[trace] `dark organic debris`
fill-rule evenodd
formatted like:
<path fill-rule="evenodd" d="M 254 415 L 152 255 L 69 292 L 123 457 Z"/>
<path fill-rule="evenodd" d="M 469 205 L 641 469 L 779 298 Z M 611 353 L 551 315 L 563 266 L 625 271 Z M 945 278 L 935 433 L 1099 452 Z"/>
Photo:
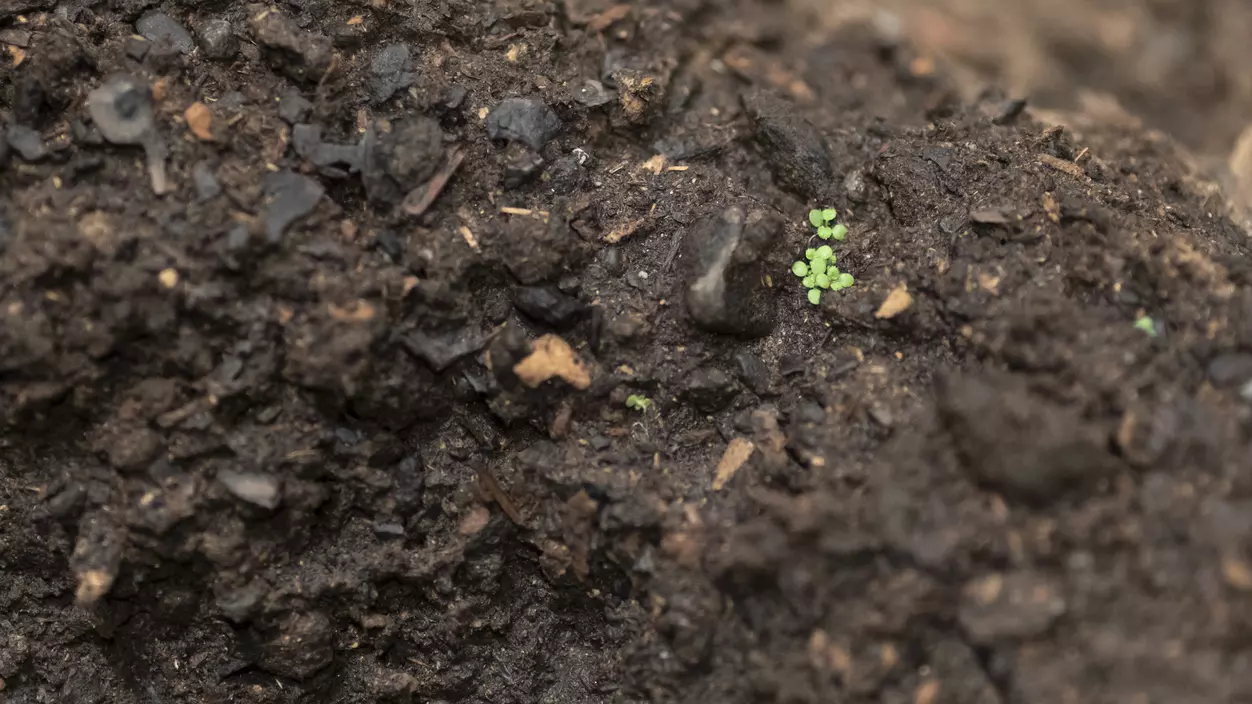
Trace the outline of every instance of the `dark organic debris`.
<path fill-rule="evenodd" d="M 313 82 L 321 80 L 331 68 L 333 61 L 331 40 L 323 35 L 304 31 L 291 18 L 272 10 L 265 10 L 251 20 L 251 29 L 257 43 L 266 49 L 266 54 L 273 65 L 292 79 Z"/>
<path fill-rule="evenodd" d="M 291 171 L 282 171 L 266 175 L 265 189 L 269 203 L 264 215 L 266 236 L 268 243 L 275 244 L 281 241 L 285 232 L 290 225 L 311 213 L 324 194 L 324 188 L 317 182 L 309 178 Z"/>
<path fill-rule="evenodd" d="M 431 206 L 445 187 L 464 159 L 464 153 L 459 149 L 454 149 L 442 165 L 439 170 L 426 184 L 411 191 L 404 199 L 403 208 L 406 213 L 413 216 L 420 216 Z"/>
<path fill-rule="evenodd" d="M 563 123 L 553 110 L 544 102 L 534 98 L 512 98 L 503 101 L 490 112 L 486 120 L 486 127 L 489 137 L 494 140 L 518 141 L 537 151 L 542 151 L 543 147 L 563 129 Z"/>
<path fill-rule="evenodd" d="M 418 359 L 426 363 L 433 371 L 442 372 L 458 360 L 480 350 L 490 338 L 469 330 L 462 330 L 440 335 L 432 335 L 417 330 L 403 337 L 401 341 L 405 349 Z"/>
<path fill-rule="evenodd" d="M 438 171 L 444 152 L 444 133 L 436 120 L 419 116 L 404 120 L 394 125 L 390 132 L 376 135 L 372 129 L 368 130 L 362 143 L 363 157 L 361 168 L 363 184 L 370 199 L 377 202 L 396 203 L 402 200 L 409 191 L 431 178 Z"/>
<path fill-rule="evenodd" d="M 279 100 L 279 115 L 284 121 L 294 125 L 304 122 L 308 117 L 313 107 L 311 102 L 304 98 L 299 89 L 292 87 L 282 94 Z"/>

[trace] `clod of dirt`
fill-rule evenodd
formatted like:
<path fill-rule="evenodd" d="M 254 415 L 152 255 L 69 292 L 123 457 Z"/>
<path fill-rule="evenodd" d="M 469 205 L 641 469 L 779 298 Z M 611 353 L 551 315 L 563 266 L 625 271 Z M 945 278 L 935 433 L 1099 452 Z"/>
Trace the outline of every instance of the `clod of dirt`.
<path fill-rule="evenodd" d="M 765 90 L 755 90 L 744 95 L 742 101 L 756 128 L 756 138 L 779 186 L 791 191 L 805 199 L 815 199 L 829 191 L 833 177 L 832 163 L 820 134 L 787 102 Z"/>
<path fill-rule="evenodd" d="M 389 99 L 397 92 L 413 85 L 418 77 L 412 70 L 411 52 L 408 44 L 396 43 L 387 46 L 380 50 L 371 64 L 370 92 L 375 103 L 381 103 Z"/>
<path fill-rule="evenodd" d="M 513 300 L 517 309 L 530 318 L 561 330 L 567 329 L 583 317 L 588 309 L 583 303 L 562 293 L 559 289 L 549 286 L 526 286 L 515 289 Z"/>
<path fill-rule="evenodd" d="M 685 244 L 689 269 L 686 300 L 689 313 L 696 325 L 709 331 L 751 337 L 761 337 L 769 334 L 776 322 L 769 289 L 763 283 L 762 261 L 775 245 L 782 227 L 776 216 L 757 210 L 746 216 L 742 208 L 733 206 L 721 212 L 709 216 L 688 238 Z"/>
<path fill-rule="evenodd" d="M 290 18 L 276 11 L 266 10 L 251 19 L 252 33 L 258 44 L 266 49 L 266 56 L 275 69 L 295 80 L 313 82 L 321 80 L 333 64 L 332 42 L 326 36 L 304 31 Z"/>
<path fill-rule="evenodd" d="M 38 131 L 22 125 L 10 125 L 6 131 L 5 136 L 5 141 L 24 161 L 33 162 L 46 157 L 49 152 L 43 142 L 42 137 Z"/>
<path fill-rule="evenodd" d="M 494 140 L 518 141 L 538 152 L 562 130 L 563 123 L 553 110 L 543 101 L 532 98 L 512 98 L 503 101 L 490 112 L 486 120 L 486 127 L 489 137 Z"/>
<path fill-rule="evenodd" d="M 688 377 L 681 395 L 682 399 L 691 404 L 701 412 L 712 414 L 721 410 L 732 401 L 739 391 L 733 378 L 718 368 L 700 368 L 692 372 Z"/>
<path fill-rule="evenodd" d="M 1085 422 L 1073 411 L 1057 405 L 1031 392 L 1015 379 L 1003 377 L 965 377 L 947 376 L 938 381 L 938 412 L 951 435 L 962 461 L 975 480 L 1009 496 L 1029 503 L 1042 503 L 1054 500 L 1070 489 L 1085 485 L 1109 474 L 1115 465 L 1107 450 L 1107 435 Z"/>
<path fill-rule="evenodd" d="M 324 194 L 324 188 L 316 181 L 291 171 L 282 171 L 265 176 L 265 189 L 269 203 L 264 216 L 266 236 L 269 243 L 275 244 L 281 241 L 285 232 L 290 225 L 312 212 Z"/>
<path fill-rule="evenodd" d="M 270 510 L 276 509 L 281 500 L 279 480 L 275 477 L 269 475 L 251 472 L 243 472 L 231 470 L 221 470 L 216 477 L 231 494 L 248 503 Z"/>
<path fill-rule="evenodd" d="M 149 12 L 141 17 L 136 23 L 135 27 L 139 35 L 152 42 L 167 45 L 183 54 L 189 54 L 195 49 L 195 43 L 189 31 L 171 17 L 161 12 Z"/>
<path fill-rule="evenodd" d="M 332 636 L 333 632 L 329 618 L 321 612 L 305 612 L 290 615 L 283 623 L 277 636 L 264 645 L 258 664 L 261 668 L 273 674 L 303 681 L 333 662 Z"/>
<path fill-rule="evenodd" d="M 196 29 L 196 36 L 200 47 L 206 57 L 216 60 L 227 60 L 232 58 L 238 53 L 239 41 L 233 30 L 229 21 L 221 19 L 212 19 L 201 23 Z"/>
<path fill-rule="evenodd" d="M 544 164 L 542 156 L 529 148 L 519 143 L 512 143 L 506 151 L 503 178 L 503 185 L 508 189 L 515 189 L 529 182 L 539 175 Z"/>
<path fill-rule="evenodd" d="M 238 624 L 247 622 L 254 614 L 257 608 L 267 591 L 263 584 L 255 581 L 238 588 L 225 587 L 217 589 L 216 600 L 216 605 L 225 617 Z"/>
<path fill-rule="evenodd" d="M 284 92 L 279 100 L 279 116 L 285 121 L 293 125 L 304 122 L 308 118 L 313 106 L 311 102 L 304 98 L 298 89 L 293 87 Z"/>
<path fill-rule="evenodd" d="M 367 132 L 363 145 L 362 180 L 370 199 L 377 202 L 395 203 L 404 199 L 408 192 L 429 179 L 438 171 L 444 150 L 444 134 L 437 121 L 422 115 L 397 123 L 391 131 L 374 137 L 372 130 Z"/>
<path fill-rule="evenodd" d="M 1044 575 L 1027 571 L 1006 574 L 996 573 L 973 580 L 966 585 L 959 613 L 960 625 L 974 644 L 984 646 L 1008 640 L 1028 639 L 1043 634 L 1066 612 L 1067 607 L 1062 584 Z"/>
<path fill-rule="evenodd" d="M 531 353 L 513 367 L 513 372 L 527 386 L 535 388 L 552 378 L 560 378 L 577 389 L 584 390 L 590 387 L 591 381 L 590 374 L 585 364 L 565 340 L 555 335 L 545 335 L 534 341 Z"/>
<path fill-rule="evenodd" d="M 622 111 L 628 122 L 634 125 L 644 125 L 650 122 L 652 118 L 659 110 L 662 99 L 662 87 L 656 76 L 641 71 L 630 69 L 619 69 L 611 75 L 619 90 L 619 101 Z"/>
<path fill-rule="evenodd" d="M 148 86 L 128 76 L 117 76 L 91 92 L 88 96 L 88 108 L 93 121 L 103 137 L 114 144 L 131 145 L 143 143 L 153 130 L 155 122 L 152 95 Z"/>

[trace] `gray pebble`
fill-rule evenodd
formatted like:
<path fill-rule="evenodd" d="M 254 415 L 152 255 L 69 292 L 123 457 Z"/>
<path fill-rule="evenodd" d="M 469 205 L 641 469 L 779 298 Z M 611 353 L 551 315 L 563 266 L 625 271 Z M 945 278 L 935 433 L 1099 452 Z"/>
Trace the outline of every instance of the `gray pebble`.
<path fill-rule="evenodd" d="M 24 160 L 30 162 L 36 161 L 46 156 L 48 152 L 38 131 L 31 128 L 19 125 L 11 125 L 7 130 L 5 135 L 7 144 Z"/>
<path fill-rule="evenodd" d="M 220 194 L 222 190 L 210 164 L 206 160 L 194 164 L 192 171 L 193 180 L 197 193 L 198 198 L 203 201 L 211 199 Z"/>
<path fill-rule="evenodd" d="M 521 142 L 538 152 L 562 130 L 563 123 L 553 110 L 544 102 L 533 98 L 512 98 L 503 101 L 492 110 L 486 119 L 486 128 L 491 139 Z"/>
<path fill-rule="evenodd" d="M 88 109 L 93 121 L 105 139 L 116 144 L 139 144 L 151 132 L 154 124 L 154 116 L 151 92 L 147 85 L 127 76 L 118 76 L 88 94 Z"/>
<path fill-rule="evenodd" d="M 230 470 L 223 470 L 218 473 L 218 479 L 231 494 L 244 501 L 266 509 L 272 510 L 279 505 L 281 498 L 278 478 L 269 475 L 252 472 L 241 472 Z"/>
<path fill-rule="evenodd" d="M 200 47 L 206 56 L 211 59 L 222 60 L 233 58 L 239 49 L 239 42 L 228 21 L 219 19 L 206 21 L 198 26 L 196 31 Z"/>
<path fill-rule="evenodd" d="M 191 35 L 182 25 L 166 14 L 159 12 L 149 12 L 140 18 L 135 26 L 138 34 L 155 43 L 164 43 L 185 54 L 191 53 L 195 47 L 195 43 Z"/>

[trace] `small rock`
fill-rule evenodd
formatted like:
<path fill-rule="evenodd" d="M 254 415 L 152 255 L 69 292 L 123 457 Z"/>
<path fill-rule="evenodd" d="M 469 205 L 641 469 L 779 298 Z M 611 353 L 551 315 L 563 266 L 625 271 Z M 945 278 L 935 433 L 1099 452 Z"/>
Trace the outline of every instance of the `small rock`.
<path fill-rule="evenodd" d="M 88 108 L 93 121 L 105 139 L 115 144 L 140 144 L 153 131 L 154 119 L 152 95 L 147 85 L 127 76 L 121 76 L 111 79 L 88 95 Z"/>
<path fill-rule="evenodd" d="M 867 186 L 863 170 L 859 169 L 855 169 L 846 174 L 843 184 L 844 191 L 847 198 L 851 201 L 857 203 L 863 203 L 867 198 Z"/>
<path fill-rule="evenodd" d="M 30 31 L 14 28 L 0 30 L 0 42 L 23 48 L 29 48 L 31 39 L 33 35 Z"/>
<path fill-rule="evenodd" d="M 776 322 L 774 306 L 769 303 L 770 291 L 763 283 L 763 261 L 777 241 L 782 226 L 777 217 L 763 211 L 755 211 L 746 216 L 741 208 L 734 206 L 709 217 L 688 236 L 685 243 L 688 285 L 686 299 L 688 311 L 696 325 L 708 331 L 750 337 L 761 337 L 769 334 Z"/>
<path fill-rule="evenodd" d="M 5 141 L 24 161 L 33 162 L 43 158 L 48 154 L 47 150 L 38 131 L 21 125 L 10 125 L 6 131 Z"/>
<path fill-rule="evenodd" d="M 1063 586 L 1056 580 L 1040 574 L 1025 571 L 1005 574 L 996 573 L 973 580 L 966 584 L 958 616 L 961 626 L 974 644 L 982 646 L 992 645 L 998 642 L 1028 639 L 1044 634 L 1067 609 Z"/>
<path fill-rule="evenodd" d="M 134 471 L 139 470 L 147 466 L 162 448 L 162 439 L 159 434 L 149 428 L 140 428 L 120 435 L 111 439 L 108 445 L 107 454 L 111 465 L 122 471 Z"/>
<path fill-rule="evenodd" d="M 221 19 L 213 19 L 200 24 L 196 31 L 199 44 L 206 57 L 217 60 L 227 60 L 233 58 L 238 51 L 239 42 L 229 21 Z"/>
<path fill-rule="evenodd" d="M 574 95 L 575 100 L 588 107 L 598 107 L 606 104 L 612 101 L 614 97 L 613 92 L 609 90 L 599 81 L 592 79 L 588 79 L 577 89 Z"/>
<path fill-rule="evenodd" d="M 582 188 L 586 180 L 586 173 L 579 163 L 578 157 L 571 155 L 567 155 L 556 160 L 548 170 L 545 182 L 552 192 L 558 195 L 569 195 Z"/>
<path fill-rule="evenodd" d="M 488 338 L 467 330 L 463 330 L 438 336 L 425 333 L 421 331 L 414 331 L 400 340 L 404 346 L 413 356 L 426 363 L 434 372 L 441 372 L 451 366 L 455 361 L 478 351 L 486 344 Z"/>
<path fill-rule="evenodd" d="M 405 250 L 404 246 L 400 238 L 391 230 L 385 229 L 378 232 L 375 238 L 375 243 L 378 248 L 394 261 L 399 261 L 403 255 Z"/>
<path fill-rule="evenodd" d="M 562 130 L 563 123 L 553 110 L 544 102 L 533 98 L 512 98 L 503 101 L 492 110 L 486 119 L 486 127 L 489 137 L 494 140 L 518 141 L 538 152 Z"/>
<path fill-rule="evenodd" d="M 140 37 L 128 37 L 124 44 L 124 50 L 127 56 L 136 61 L 142 61 L 148 54 L 152 46 L 151 42 Z"/>
<path fill-rule="evenodd" d="M 1041 504 L 1057 499 L 1067 491 L 1090 483 L 1108 475 L 1116 466 L 1107 449 L 1108 433 L 1081 418 L 1075 411 L 1042 398 L 1013 377 L 993 376 L 966 377 L 944 376 L 937 382 L 938 412 L 966 468 L 975 480 L 1011 497 L 1029 503 Z"/>
<path fill-rule="evenodd" d="M 441 112 L 445 112 L 455 110 L 461 106 L 469 91 L 463 85 L 454 85 L 447 88 L 436 107 Z"/>
<path fill-rule="evenodd" d="M 737 395 L 738 389 L 734 381 L 727 373 L 715 368 L 700 368 L 689 374 L 681 397 L 703 413 L 715 413 L 726 407 Z"/>
<path fill-rule="evenodd" d="M 404 538 L 406 534 L 405 528 L 402 524 L 393 522 L 375 522 L 373 525 L 373 530 L 376 535 L 381 538 Z"/>
<path fill-rule="evenodd" d="M 809 200 L 818 199 L 828 191 L 833 177 L 833 168 L 822 138 L 814 127 L 800 116 L 794 106 L 767 92 L 758 90 L 744 96 L 743 103 L 756 128 L 756 138 L 779 186 Z"/>
<path fill-rule="evenodd" d="M 272 65 L 292 79 L 311 82 L 316 82 L 323 78 L 333 63 L 332 42 L 325 36 L 304 31 L 290 18 L 276 11 L 268 10 L 253 17 L 251 26 L 256 42 L 266 49 L 266 54 Z"/>
<path fill-rule="evenodd" d="M 541 172 L 544 162 L 542 156 L 522 144 L 514 143 L 509 146 L 505 156 L 505 165 L 503 179 L 504 186 L 510 189 L 517 188 L 532 180 Z"/>
<path fill-rule="evenodd" d="M 992 122 L 997 125 L 1005 125 L 1013 123 L 1023 112 L 1027 104 L 1027 100 L 1019 98 L 1002 101 L 997 104 L 992 112 Z"/>
<path fill-rule="evenodd" d="M 273 674 L 298 680 L 305 680 L 333 662 L 332 636 L 334 632 L 329 618 L 320 612 L 290 614 L 280 628 L 280 632 L 263 647 L 258 664 L 262 669 Z"/>
<path fill-rule="evenodd" d="M 411 55 L 409 45 L 402 43 L 396 43 L 385 47 L 376 55 L 371 65 L 370 91 L 374 101 L 378 104 L 389 99 L 398 91 L 408 88 L 416 82 L 417 74 L 412 71 Z"/>
<path fill-rule="evenodd" d="M 565 295 L 552 286 L 524 286 L 515 290 L 513 300 L 517 309 L 530 318 L 558 329 L 566 329 L 579 321 L 588 310 L 587 306 L 575 299 Z"/>
<path fill-rule="evenodd" d="M 267 590 L 263 583 L 252 582 L 242 587 L 231 589 L 222 589 L 216 595 L 216 603 L 218 608 L 226 618 L 237 624 L 245 623 L 253 617 L 259 604 L 266 594 Z"/>
<path fill-rule="evenodd" d="M 155 43 L 163 43 L 170 46 L 179 52 L 185 54 L 191 53 L 195 47 L 195 43 L 191 35 L 182 25 L 166 14 L 161 12 L 149 12 L 141 17 L 136 23 L 136 29 L 139 35 Z"/>
<path fill-rule="evenodd" d="M 760 358 L 747 349 L 741 349 L 735 353 L 734 357 L 739 377 L 748 388 L 758 395 L 766 395 L 770 389 L 770 370 Z"/>
<path fill-rule="evenodd" d="M 215 175 L 211 164 L 206 161 L 200 161 L 193 166 L 192 175 L 198 198 L 203 201 L 211 199 L 220 194 L 222 190 L 220 184 Z"/>
<path fill-rule="evenodd" d="M 265 179 L 265 190 L 270 202 L 264 217 L 267 241 L 275 245 L 281 241 L 285 232 L 290 225 L 311 213 L 325 193 L 324 188 L 316 181 L 288 170 L 268 174 Z"/>
<path fill-rule="evenodd" d="M 276 477 L 269 475 L 252 472 L 242 472 L 230 470 L 222 470 L 218 472 L 217 478 L 229 492 L 241 500 L 266 509 L 272 510 L 278 507 L 281 500 L 279 481 Z"/>
<path fill-rule="evenodd" d="M 311 102 L 304 98 L 300 91 L 293 87 L 284 92 L 279 101 L 279 117 L 288 123 L 294 125 L 305 122 L 313 107 Z M 320 143 L 320 129 L 317 136 Z"/>
<path fill-rule="evenodd" d="M 1231 353 L 1217 356 L 1208 363 L 1208 375 L 1213 384 L 1220 388 L 1232 388 L 1239 387 L 1252 380 L 1252 354 L 1244 353 Z"/>

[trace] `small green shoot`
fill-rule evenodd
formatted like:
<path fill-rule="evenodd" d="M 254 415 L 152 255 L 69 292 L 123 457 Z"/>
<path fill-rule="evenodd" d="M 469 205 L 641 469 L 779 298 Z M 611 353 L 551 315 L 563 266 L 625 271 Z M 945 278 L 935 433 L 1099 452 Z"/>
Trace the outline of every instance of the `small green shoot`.
<path fill-rule="evenodd" d="M 831 245 L 823 244 L 816 248 L 810 247 L 805 250 L 805 261 L 795 261 L 792 266 L 792 273 L 801 280 L 802 285 L 807 289 L 807 298 L 811 304 L 819 306 L 823 289 L 837 291 L 851 286 L 856 282 L 851 274 L 839 270 L 835 265 L 837 257 Z M 808 215 L 809 222 L 815 228 L 817 237 L 822 240 L 844 241 L 849 231 L 845 225 L 834 223 L 838 212 L 833 208 L 812 209 Z"/>
<path fill-rule="evenodd" d="M 1134 328 L 1144 332 L 1152 337 L 1156 337 L 1158 333 L 1154 320 L 1150 317 L 1146 315 L 1141 315 L 1134 323 Z"/>
<path fill-rule="evenodd" d="M 645 396 L 638 394 L 630 394 L 624 403 L 627 407 L 640 413 L 646 412 L 653 402 Z"/>

